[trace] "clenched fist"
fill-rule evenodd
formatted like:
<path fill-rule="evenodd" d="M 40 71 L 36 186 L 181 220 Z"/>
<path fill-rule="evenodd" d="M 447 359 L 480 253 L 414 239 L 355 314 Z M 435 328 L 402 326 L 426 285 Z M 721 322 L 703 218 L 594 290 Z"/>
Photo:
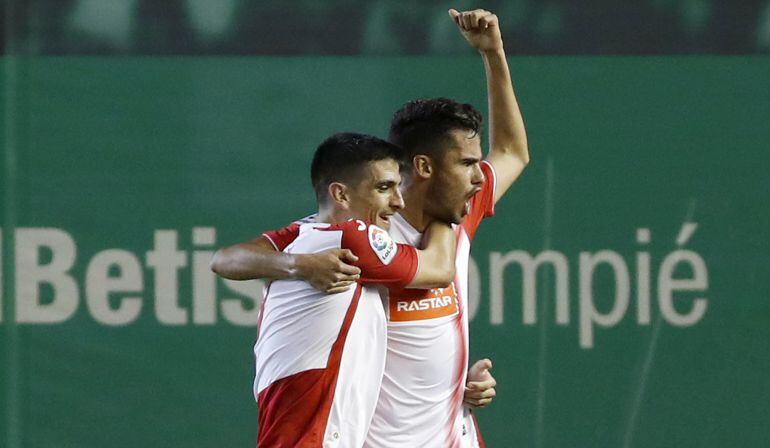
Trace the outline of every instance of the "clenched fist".
<path fill-rule="evenodd" d="M 492 367 L 492 362 L 488 359 L 483 359 L 476 362 L 469 370 L 464 395 L 464 404 L 473 408 L 482 408 L 489 404 L 496 395 L 496 381 L 492 376 L 489 371 Z"/>
<path fill-rule="evenodd" d="M 455 9 L 451 9 L 447 12 L 454 21 L 469 44 L 481 52 L 499 50 L 503 48 L 503 44 L 499 27 L 498 17 L 494 14 L 488 11 L 481 9 L 470 11 L 459 12 Z"/>

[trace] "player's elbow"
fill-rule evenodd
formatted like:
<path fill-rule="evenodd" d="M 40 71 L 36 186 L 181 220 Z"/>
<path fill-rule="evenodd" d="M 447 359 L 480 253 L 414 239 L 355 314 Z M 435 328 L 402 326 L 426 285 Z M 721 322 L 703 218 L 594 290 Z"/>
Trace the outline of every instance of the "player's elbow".
<path fill-rule="evenodd" d="M 512 145 L 510 152 L 512 154 L 518 159 L 520 163 L 524 166 L 528 165 L 530 161 L 530 156 L 528 146 L 526 139 L 519 141 Z"/>
<path fill-rule="evenodd" d="M 210 262 L 210 267 L 211 271 L 223 278 L 233 280 L 238 280 L 242 279 L 237 276 L 232 268 L 231 261 L 223 249 L 220 249 L 215 252 Z"/>
<path fill-rule="evenodd" d="M 516 142 L 511 142 L 506 145 L 498 145 L 490 149 L 490 158 L 496 158 L 501 165 L 508 165 L 522 169 L 528 165 L 530 161 L 530 156 L 526 139 Z"/>
<path fill-rule="evenodd" d="M 214 254 L 210 262 L 210 267 L 211 271 L 221 276 L 223 274 L 224 264 L 223 258 L 221 252 L 221 250 L 217 250 Z"/>
<path fill-rule="evenodd" d="M 519 159 L 520 157 L 521 162 L 525 167 L 529 164 L 530 160 L 530 155 L 527 144 L 525 142 L 522 149 L 521 148 Z"/>

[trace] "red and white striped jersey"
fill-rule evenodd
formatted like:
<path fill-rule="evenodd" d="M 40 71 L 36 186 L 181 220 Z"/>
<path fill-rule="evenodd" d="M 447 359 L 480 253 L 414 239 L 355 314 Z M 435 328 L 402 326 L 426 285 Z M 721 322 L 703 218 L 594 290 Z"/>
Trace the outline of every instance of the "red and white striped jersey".
<path fill-rule="evenodd" d="M 373 448 L 426 448 L 469 447 L 484 446 L 472 415 L 462 404 L 468 364 L 468 270 L 471 242 L 481 221 L 494 213 L 494 169 L 485 161 L 480 164 L 485 177 L 482 189 L 471 200 L 469 213 L 455 230 L 457 236 L 456 275 L 454 282 L 446 288 L 429 290 L 413 290 L 394 287 L 390 289 L 387 311 L 387 356 L 380 394 L 365 446 Z M 390 234 L 396 241 L 418 246 L 423 235 L 397 214 L 392 220 Z"/>
<path fill-rule="evenodd" d="M 381 388 L 364 446 L 370 448 L 447 448 L 483 447 L 483 441 L 473 416 L 462 404 L 468 365 L 468 274 L 471 242 L 482 220 L 494 214 L 495 173 L 491 165 L 484 160 L 480 165 L 485 178 L 482 188 L 471 200 L 469 212 L 460 225 L 454 226 L 457 237 L 456 266 L 455 280 L 446 288 L 426 290 L 405 289 L 403 285 L 389 284 L 386 303 L 387 351 L 384 369 L 375 363 L 364 369 L 372 375 L 383 372 Z M 392 217 L 390 234 L 396 242 L 419 246 L 422 235 L 399 215 Z M 264 234 L 281 251 L 283 242 L 292 240 L 303 227 L 302 222 L 312 222 L 315 217 L 311 216 L 278 231 Z"/>
<path fill-rule="evenodd" d="M 360 258 L 356 264 L 361 270 L 361 278 L 355 289 L 337 294 L 326 294 L 301 281 L 275 281 L 270 284 L 263 306 L 257 342 L 254 348 L 256 367 L 254 391 L 259 407 L 258 447 L 359 447 L 363 445 L 376 404 L 384 369 L 387 339 L 387 324 L 379 284 L 401 289 L 413 279 L 417 269 L 417 255 L 414 247 L 395 243 L 384 230 L 360 221 L 350 221 L 340 224 L 296 223 L 278 232 L 264 234 L 278 249 L 288 253 L 313 253 L 336 248 L 348 248 Z"/>

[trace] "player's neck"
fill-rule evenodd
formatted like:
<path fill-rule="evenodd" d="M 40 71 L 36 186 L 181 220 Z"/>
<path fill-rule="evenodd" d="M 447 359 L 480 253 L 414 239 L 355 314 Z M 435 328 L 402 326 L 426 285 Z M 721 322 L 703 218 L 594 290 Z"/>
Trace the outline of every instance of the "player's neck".
<path fill-rule="evenodd" d="M 340 219 L 339 214 L 335 210 L 330 208 L 320 207 L 318 211 L 316 221 L 322 223 L 334 224 L 346 221 L 346 219 Z"/>
<path fill-rule="evenodd" d="M 425 213 L 425 203 L 426 197 L 425 192 L 418 188 L 412 188 L 403 192 L 405 208 L 398 213 L 413 227 L 418 231 L 422 233 L 426 230 L 428 226 L 433 220 L 433 218 Z"/>

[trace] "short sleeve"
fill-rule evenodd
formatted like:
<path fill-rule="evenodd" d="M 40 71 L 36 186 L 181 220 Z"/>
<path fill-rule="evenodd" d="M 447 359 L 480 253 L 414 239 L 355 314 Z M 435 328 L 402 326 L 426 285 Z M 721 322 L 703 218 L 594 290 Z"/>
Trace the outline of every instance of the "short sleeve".
<path fill-rule="evenodd" d="M 485 178 L 480 191 L 471 198 L 469 212 L 461 224 L 470 239 L 472 240 L 478 227 L 483 219 L 494 215 L 495 195 L 495 186 L 496 182 L 494 169 L 488 161 L 481 161 L 480 166 Z"/>
<path fill-rule="evenodd" d="M 265 232 L 261 235 L 273 244 L 276 250 L 282 251 L 298 237 L 299 233 L 300 225 L 297 221 L 281 229 Z"/>
<path fill-rule="evenodd" d="M 381 284 L 390 287 L 402 288 L 409 284 L 415 276 L 418 266 L 417 250 L 412 246 L 396 243 L 385 230 L 373 225 L 368 225 L 360 221 L 350 221 L 344 228 L 340 247 L 349 249 L 358 257 L 358 261 L 354 264 L 361 269 L 361 282 Z"/>

